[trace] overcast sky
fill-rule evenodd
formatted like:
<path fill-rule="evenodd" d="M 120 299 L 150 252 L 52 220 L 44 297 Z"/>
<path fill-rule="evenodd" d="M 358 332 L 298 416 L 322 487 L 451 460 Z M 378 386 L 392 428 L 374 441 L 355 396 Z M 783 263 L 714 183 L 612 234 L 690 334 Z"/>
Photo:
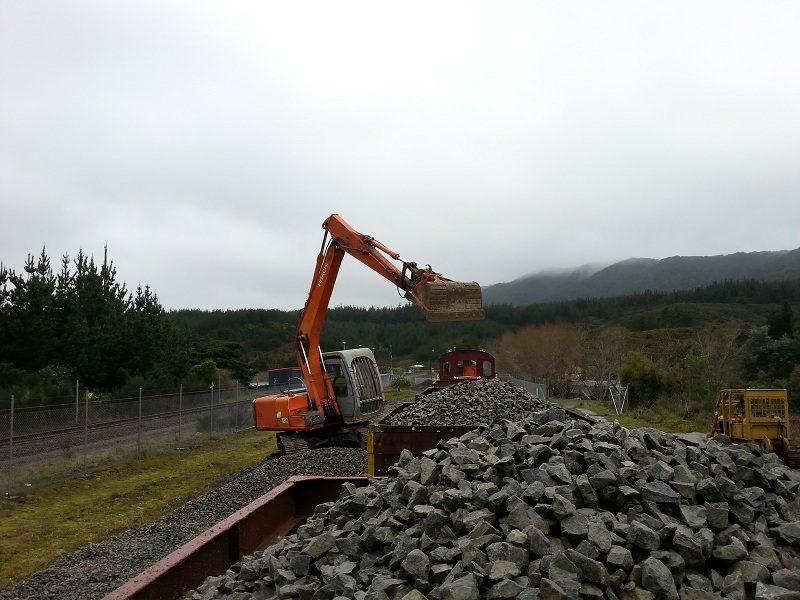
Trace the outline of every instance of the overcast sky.
<path fill-rule="evenodd" d="M 640 257 L 726 254 L 738 251 L 795 249 L 800 243 L 800 2 L 713 2 L 341 2 L 61 1 L 0 0 L 0 261 L 17 270 L 45 245 L 57 269 L 61 255 L 82 249 L 101 261 L 105 244 L 129 290 L 149 283 L 166 308 L 300 308 L 305 302 L 326 216 L 335 213 L 400 253 L 404 259 L 430 265 L 450 278 L 492 285 L 540 270 Z M 346 258 L 331 305 L 392 306 L 402 303 L 393 286 L 356 261 Z"/>

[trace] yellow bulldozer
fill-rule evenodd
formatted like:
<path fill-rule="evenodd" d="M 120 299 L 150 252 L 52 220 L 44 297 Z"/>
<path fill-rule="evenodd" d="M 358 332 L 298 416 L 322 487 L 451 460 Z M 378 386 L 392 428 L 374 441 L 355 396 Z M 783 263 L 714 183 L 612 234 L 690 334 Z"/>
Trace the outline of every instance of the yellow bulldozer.
<path fill-rule="evenodd" d="M 787 390 L 783 389 L 724 389 L 719 392 L 710 435 L 723 434 L 738 442 L 753 442 L 758 444 L 764 453 L 774 452 L 793 468 L 800 468 L 800 448 L 791 448 L 791 421 L 789 416 Z"/>

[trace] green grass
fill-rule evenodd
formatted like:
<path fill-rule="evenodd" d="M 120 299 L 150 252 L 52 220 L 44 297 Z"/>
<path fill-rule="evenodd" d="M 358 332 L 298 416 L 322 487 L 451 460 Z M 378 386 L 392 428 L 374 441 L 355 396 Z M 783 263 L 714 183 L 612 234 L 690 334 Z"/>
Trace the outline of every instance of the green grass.
<path fill-rule="evenodd" d="M 28 464 L 23 461 L 21 465 L 15 465 L 14 472 L 15 485 L 13 489 L 14 494 L 21 491 L 17 482 L 22 482 L 36 489 L 67 477 L 80 477 L 85 473 L 99 472 L 106 468 L 135 460 L 138 455 L 137 446 L 130 444 L 93 449 L 87 455 L 85 464 L 82 449 L 71 445 L 62 445 L 60 456 L 55 455 Z M 146 444 L 152 448 L 172 448 L 177 443 L 172 433 L 163 435 L 149 435 Z M 187 446 L 193 445 L 203 438 L 199 433 L 193 437 L 185 438 L 180 442 Z"/>
<path fill-rule="evenodd" d="M 276 448 L 274 434 L 252 430 L 206 440 L 187 449 L 145 454 L 142 459 L 92 473 L 85 478 L 76 478 L 39 488 L 27 496 L 25 504 L 9 501 L 0 501 L 0 588 L 5 587 L 49 565 L 57 558 L 91 542 L 100 541 L 118 532 L 150 522 L 172 511 L 191 499 L 214 488 L 223 476 L 258 463 Z"/>
<path fill-rule="evenodd" d="M 384 395 L 387 402 L 394 402 L 413 401 L 416 393 L 412 388 L 405 388 L 400 390 L 392 389 L 385 389 Z"/>
<path fill-rule="evenodd" d="M 574 404 L 578 408 L 585 408 L 603 416 L 612 421 L 616 420 L 626 428 L 652 427 L 667 432 L 707 432 L 711 419 L 710 414 L 685 411 L 657 405 L 628 409 L 618 416 L 611 403 L 585 402 Z"/>

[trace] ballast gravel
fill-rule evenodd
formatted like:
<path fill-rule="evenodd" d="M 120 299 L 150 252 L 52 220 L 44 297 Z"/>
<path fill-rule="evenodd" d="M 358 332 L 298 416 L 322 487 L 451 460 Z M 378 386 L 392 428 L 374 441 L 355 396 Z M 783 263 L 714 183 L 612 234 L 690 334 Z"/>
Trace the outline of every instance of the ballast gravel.
<path fill-rule="evenodd" d="M 546 409 L 551 405 L 525 390 L 505 381 L 485 379 L 486 380 L 464 381 L 423 396 L 415 403 L 388 418 L 389 425 L 410 426 L 442 426 L 475 425 L 492 422 L 500 417 L 512 420 L 521 420 L 534 412 Z"/>
<path fill-rule="evenodd" d="M 49 567 L 0 592 L 0 600 L 92 599 L 101 598 L 200 533 L 295 475 L 360 476 L 366 474 L 366 456 L 363 450 L 347 448 L 323 448 L 270 459 L 257 466 L 245 469 L 231 476 L 216 489 L 189 502 L 175 511 L 154 522 L 114 536 L 102 542 L 89 544 L 59 559 Z"/>

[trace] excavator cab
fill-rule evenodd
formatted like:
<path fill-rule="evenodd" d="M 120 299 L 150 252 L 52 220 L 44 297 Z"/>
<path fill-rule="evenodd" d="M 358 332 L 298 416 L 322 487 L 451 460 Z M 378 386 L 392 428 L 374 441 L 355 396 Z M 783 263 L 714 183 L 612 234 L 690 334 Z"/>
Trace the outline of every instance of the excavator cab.
<path fill-rule="evenodd" d="M 383 390 L 377 365 L 371 350 L 367 348 L 357 348 L 340 351 L 327 352 L 323 354 L 325 367 L 331 380 L 333 390 L 342 418 L 345 423 L 361 421 L 382 408 L 384 403 Z"/>
<path fill-rule="evenodd" d="M 335 400 L 341 420 L 345 423 L 352 423 L 362 421 L 381 409 L 385 403 L 378 367 L 370 348 L 357 348 L 347 350 L 327 352 L 322 355 L 325 370 L 330 378 Z M 295 383 L 294 389 L 282 389 L 279 394 L 255 398 L 253 404 L 256 428 L 277 431 L 306 431 L 324 427 L 327 423 L 326 417 L 323 411 L 313 406 L 309 399 L 307 386 L 298 387 Z"/>
<path fill-rule="evenodd" d="M 414 289 L 414 293 L 419 301 L 419 305 L 428 320 L 432 322 L 455 321 L 482 320 L 485 316 L 480 285 L 474 282 L 459 282 L 441 278 L 433 280 L 421 280 Z"/>

